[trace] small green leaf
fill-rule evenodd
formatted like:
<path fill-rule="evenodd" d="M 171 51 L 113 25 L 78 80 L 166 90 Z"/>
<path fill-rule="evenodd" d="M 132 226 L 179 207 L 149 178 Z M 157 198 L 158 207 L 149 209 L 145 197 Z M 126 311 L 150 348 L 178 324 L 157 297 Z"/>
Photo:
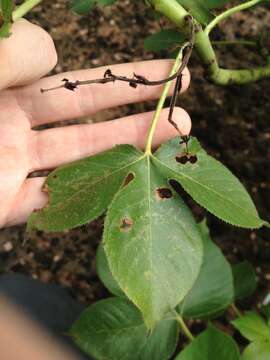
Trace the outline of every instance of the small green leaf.
<path fill-rule="evenodd" d="M 150 157 L 146 156 L 129 169 L 134 175 L 134 179 L 119 190 L 112 202 L 107 213 L 104 231 L 104 247 L 113 276 L 125 293 L 139 308 L 142 312 L 147 326 L 151 328 L 168 312 L 176 306 L 183 299 L 194 283 L 199 273 L 202 260 L 202 242 L 199 230 L 190 211 L 179 197 L 168 184 L 151 162 Z"/>
<path fill-rule="evenodd" d="M 196 20 L 202 24 L 208 24 L 214 17 L 204 3 L 205 0 L 177 0 L 180 5 L 182 5 Z"/>
<path fill-rule="evenodd" d="M 97 302 L 92 305 L 82 313 L 80 317 L 73 326 L 70 333 L 76 343 L 84 352 L 98 360 L 110 359 L 111 360 L 151 360 L 165 360 L 171 357 L 174 352 L 178 338 L 178 327 L 176 321 L 168 316 L 158 324 L 150 335 L 148 330 L 144 324 L 140 311 L 126 299 L 116 298 L 111 298 Z"/>
<path fill-rule="evenodd" d="M 203 262 L 199 276 L 191 290 L 185 298 L 183 302 L 179 307 L 179 310 L 185 318 L 198 318 L 209 317 L 215 315 L 230 305 L 233 301 L 233 281 L 231 267 L 219 248 L 210 238 L 209 231 L 205 221 L 200 224 L 200 229 L 202 234 L 204 249 Z"/>
<path fill-rule="evenodd" d="M 241 299 L 247 297 L 248 297 L 253 294 L 253 293 L 256 289 L 256 275 L 254 267 L 248 261 L 244 261 L 238 264 L 237 264 L 232 267 L 234 280 L 234 296 L 235 300 Z"/>
<path fill-rule="evenodd" d="M 82 15 L 87 14 L 93 9 L 96 5 L 105 6 L 111 5 L 117 1 L 115 0 L 71 0 L 71 4 L 72 10 L 78 14 Z"/>
<path fill-rule="evenodd" d="M 154 155 L 154 162 L 160 169 L 167 178 L 178 181 L 189 195 L 202 206 L 210 212 L 224 221 L 237 226 L 248 228 L 258 228 L 266 224 L 259 217 L 257 211 L 248 193 L 240 182 L 227 168 L 204 151 L 196 138 L 192 138 L 189 144 L 189 152 L 197 157 L 197 162 L 194 164 L 190 163 L 182 164 L 177 160 L 186 153 L 185 144 L 179 146 L 179 138 L 175 138 L 162 146 L 159 149 Z"/>
<path fill-rule="evenodd" d="M 154 34 L 147 37 L 144 42 L 144 46 L 146 50 L 155 52 L 159 52 L 166 49 L 170 48 L 173 46 L 177 45 L 181 45 L 185 39 L 183 35 L 178 32 L 174 30 L 168 30 L 170 29 L 166 30 L 162 30 Z"/>
<path fill-rule="evenodd" d="M 95 6 L 96 4 L 96 0 L 72 0 L 71 2 L 72 10 L 78 14 L 82 15 L 85 14 L 89 13 Z"/>
<path fill-rule="evenodd" d="M 266 323 L 264 319 L 258 314 L 254 312 L 246 312 L 244 316 L 238 318 L 231 322 L 234 326 L 244 337 L 250 341 L 266 341 L 264 340 L 270 341 L 270 328 Z"/>
<path fill-rule="evenodd" d="M 100 279 L 107 289 L 113 294 L 120 297 L 125 296 L 125 295 L 116 281 L 113 277 L 109 267 L 108 261 L 103 247 L 101 243 L 98 248 L 96 260 L 97 272 Z"/>
<path fill-rule="evenodd" d="M 247 346 L 242 355 L 242 360 L 269 360 L 270 358 L 270 342 L 268 341 L 257 341 L 259 342 L 254 342 Z"/>
<path fill-rule="evenodd" d="M 123 182 L 130 166 L 142 156 L 142 153 L 137 150 L 133 147 L 128 145 L 122 145 L 98 155 L 86 158 L 61 167 L 54 171 L 49 175 L 44 188 L 49 194 L 49 202 L 47 206 L 40 210 L 33 213 L 28 222 L 28 229 L 36 228 L 41 230 L 50 231 L 61 231 L 70 229 L 87 223 L 93 220 L 102 214 L 111 202 L 113 197 Z"/>
<path fill-rule="evenodd" d="M 217 329 L 211 326 L 201 334 L 177 356 L 175 360 L 240 360 L 239 350 L 236 343 L 231 337 Z"/>

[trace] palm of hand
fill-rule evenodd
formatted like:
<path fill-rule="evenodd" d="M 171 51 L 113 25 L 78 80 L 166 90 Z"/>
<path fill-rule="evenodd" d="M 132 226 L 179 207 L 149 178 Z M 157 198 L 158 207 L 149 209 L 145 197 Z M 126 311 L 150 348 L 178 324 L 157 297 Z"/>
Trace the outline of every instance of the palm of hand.
<path fill-rule="evenodd" d="M 9 223 L 9 215 L 12 208 L 19 209 L 18 205 L 15 203 L 22 201 L 23 193 L 21 190 L 25 180 L 31 167 L 31 150 L 29 146 L 29 141 L 31 137 L 31 128 L 29 120 L 18 104 L 13 95 L 7 90 L 0 98 L 0 122 L 1 126 L 0 149 L 0 196 L 1 200 L 0 215 L 0 227 L 6 223 Z M 17 196 L 20 195 L 21 199 Z"/>

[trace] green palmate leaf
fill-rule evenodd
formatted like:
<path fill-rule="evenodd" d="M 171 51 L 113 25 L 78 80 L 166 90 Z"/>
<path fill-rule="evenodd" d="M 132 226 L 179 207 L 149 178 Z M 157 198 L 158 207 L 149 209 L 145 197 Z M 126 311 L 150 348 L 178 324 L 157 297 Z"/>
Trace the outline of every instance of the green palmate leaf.
<path fill-rule="evenodd" d="M 237 264 L 232 267 L 233 272 L 234 284 L 234 296 L 235 300 L 241 299 L 249 296 L 252 295 L 256 288 L 256 275 L 254 267 L 248 261 L 244 261 L 238 264 Z"/>
<path fill-rule="evenodd" d="M 125 296 L 124 292 L 122 290 L 119 285 L 113 277 L 109 267 L 108 261 L 103 247 L 101 243 L 98 248 L 96 260 L 97 272 L 99 277 L 102 282 L 111 293 L 117 296 Z"/>
<path fill-rule="evenodd" d="M 47 206 L 41 210 L 33 213 L 28 222 L 28 229 L 35 228 L 47 231 L 61 231 L 70 229 L 89 222 L 101 215 L 107 208 L 116 192 L 122 184 L 130 166 L 140 158 L 142 154 L 132 146 L 124 145 L 98 155 L 81 160 L 75 162 L 61 167 L 51 173 L 48 178 L 45 185 L 45 191 L 49 192 L 49 202 Z"/>
<path fill-rule="evenodd" d="M 168 30 L 162 30 L 154 34 L 147 37 L 144 42 L 145 49 L 149 51 L 158 52 L 172 47 L 173 46 L 177 45 L 181 45 L 185 39 L 183 35 L 182 35 L 178 32 L 174 30 Z"/>
<path fill-rule="evenodd" d="M 243 352 L 241 360 L 269 360 L 270 358 L 270 342 L 268 341 L 257 341 L 259 342 L 254 342 L 247 346 L 247 347 Z"/>
<path fill-rule="evenodd" d="M 213 18 L 213 16 L 207 7 L 204 3 L 204 0 L 177 0 L 179 4 L 183 6 L 196 20 L 202 24 L 208 24 Z"/>
<path fill-rule="evenodd" d="M 189 162 L 185 164 L 181 164 L 178 159 L 185 154 L 185 145 L 179 146 L 179 139 L 175 138 L 164 145 L 154 154 L 154 162 L 168 179 L 173 179 L 179 182 L 191 197 L 210 212 L 221 219 L 233 225 L 249 228 L 258 228 L 266 223 L 259 218 L 257 211 L 249 195 L 243 186 L 239 181 L 227 168 L 204 151 L 195 137 L 190 140 L 189 152 L 196 156 L 198 160 L 195 164 Z"/>
<path fill-rule="evenodd" d="M 108 211 L 105 223 L 104 236 L 104 247 L 112 273 L 118 283 L 125 293 L 139 308 L 142 312 L 147 325 L 150 328 L 179 303 L 194 284 L 199 272 L 202 260 L 202 240 L 197 226 L 190 211 L 169 185 L 152 163 L 150 157 L 146 156 L 128 170 L 133 173 L 133 179 L 117 193 Z"/>
<path fill-rule="evenodd" d="M 152 359 L 159 360 L 165 360 L 171 357 L 175 349 L 178 337 L 178 327 L 176 321 L 168 316 L 158 324 L 150 335 L 145 325 L 140 312 L 137 308 L 126 299 L 116 298 L 110 298 L 96 303 L 83 312 L 80 317 L 73 326 L 70 333 L 77 345 L 86 353 L 98 360 L 110 359 L 111 360 L 148 360 Z"/>
<path fill-rule="evenodd" d="M 73 11 L 81 15 L 89 13 L 96 5 L 105 6 L 111 5 L 117 1 L 115 0 L 71 0 L 71 6 Z"/>
<path fill-rule="evenodd" d="M 180 302 L 193 285 L 198 275 L 202 260 L 202 242 L 200 233 L 191 213 L 189 210 L 152 163 L 151 158 L 131 146 L 123 145 L 101 154 L 75 162 L 60 168 L 49 175 L 45 188 L 49 193 L 49 203 L 45 208 L 34 213 L 29 220 L 28 227 L 49 231 L 57 231 L 66 230 L 87 223 L 103 213 L 111 203 L 105 223 L 104 237 L 105 250 L 113 276 L 124 292 L 141 309 L 148 327 L 151 327 Z"/>
<path fill-rule="evenodd" d="M 250 341 L 270 341 L 270 328 L 262 317 L 258 314 L 254 312 L 247 312 L 244 316 L 240 317 L 233 321 L 231 322 L 234 326 L 244 337 Z"/>
<path fill-rule="evenodd" d="M 179 307 L 179 310 L 184 317 L 189 318 L 196 318 L 209 317 L 216 314 L 230 305 L 233 301 L 233 297 L 234 293 L 233 288 L 233 279 L 230 265 L 220 250 L 212 241 L 205 221 L 200 226 L 203 240 L 204 248 L 203 262 L 199 276 L 196 281 L 191 290 L 186 297 L 183 302 Z"/>
<path fill-rule="evenodd" d="M 201 334 L 177 356 L 175 360 L 240 360 L 240 356 L 238 348 L 235 342 L 231 337 L 217 329 L 211 326 Z"/>

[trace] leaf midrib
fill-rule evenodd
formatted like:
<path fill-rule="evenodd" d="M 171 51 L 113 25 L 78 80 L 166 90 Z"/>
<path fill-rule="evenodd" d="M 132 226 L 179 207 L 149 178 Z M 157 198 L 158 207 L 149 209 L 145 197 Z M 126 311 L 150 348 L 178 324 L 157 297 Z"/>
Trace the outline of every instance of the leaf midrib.
<path fill-rule="evenodd" d="M 152 260 L 153 255 L 153 251 L 152 232 L 152 224 L 151 199 L 150 195 L 151 191 L 151 171 L 150 160 L 150 156 L 147 156 L 147 165 L 148 169 L 147 176 L 148 185 L 148 189 L 147 194 L 148 192 L 148 198 L 149 224 L 149 233 L 148 231 L 149 237 L 149 243 L 150 251 L 149 249 L 150 255 L 150 271 L 152 275 L 153 269 L 153 258 Z M 154 282 L 150 281 L 151 295 L 153 292 L 153 283 Z"/>

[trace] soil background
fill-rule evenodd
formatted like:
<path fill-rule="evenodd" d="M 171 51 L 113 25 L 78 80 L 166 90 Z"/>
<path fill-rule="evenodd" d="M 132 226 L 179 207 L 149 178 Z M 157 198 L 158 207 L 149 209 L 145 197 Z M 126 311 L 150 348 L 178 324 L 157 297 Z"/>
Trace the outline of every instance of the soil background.
<path fill-rule="evenodd" d="M 262 218 L 269 220 L 270 184 L 269 180 L 270 168 L 269 164 L 270 158 L 270 92 L 269 79 L 245 86 L 233 86 L 221 88 L 207 82 L 198 58 L 194 54 L 190 66 L 192 81 L 189 91 L 179 98 L 178 104 L 190 113 L 193 123 L 193 133 L 210 153 L 229 167 L 239 178 L 249 191 Z M 163 27 L 169 27 L 165 20 L 157 21 L 151 11 L 140 1 L 123 0 L 110 8 L 96 9 L 88 16 L 82 17 L 72 14 L 68 9 L 68 2 L 64 0 L 46 0 L 26 17 L 49 31 L 55 41 L 59 57 L 59 62 L 53 73 L 112 64 L 164 57 L 168 57 L 168 52 L 157 54 L 146 52 L 143 46 L 143 38 Z M 47 234 L 39 232 L 26 238 L 25 226 L 18 226 L 0 231 L 0 271 L 4 273 L 16 272 L 27 274 L 44 282 L 53 282 L 63 285 L 80 301 L 89 304 L 109 294 L 97 278 L 95 267 L 95 254 L 102 235 L 103 218 L 91 224 L 64 234 Z M 207 214 L 187 196 L 183 195 L 199 220 L 206 216 L 214 239 L 221 247 L 228 258 L 233 263 L 246 259 L 255 266 L 258 277 L 258 289 L 255 296 L 241 304 L 242 307 L 254 306 L 263 299 L 270 289 L 270 253 L 269 230 L 250 231 L 232 227 Z M 263 6 L 234 16 L 232 20 L 227 21 L 212 35 L 215 40 L 253 39 L 270 32 L 270 11 Z M 241 46 L 216 49 L 222 66 L 233 68 L 256 65 L 262 63 L 261 57 L 252 50 Z M 156 102 L 151 102 L 108 110 L 83 120 L 87 122 L 102 121 L 154 109 Z"/>

